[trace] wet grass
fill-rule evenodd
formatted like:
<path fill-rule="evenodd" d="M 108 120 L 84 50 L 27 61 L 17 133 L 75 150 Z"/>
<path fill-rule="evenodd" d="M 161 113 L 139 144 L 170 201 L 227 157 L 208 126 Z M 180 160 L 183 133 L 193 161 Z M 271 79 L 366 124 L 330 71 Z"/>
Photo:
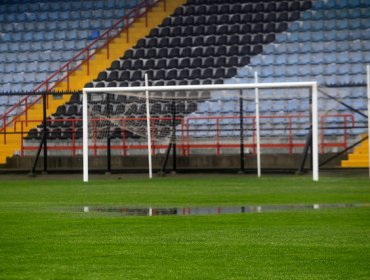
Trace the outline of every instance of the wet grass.
<path fill-rule="evenodd" d="M 316 184 L 306 177 L 269 176 L 259 180 L 248 176 L 216 176 L 191 178 L 157 178 L 153 180 L 134 178 L 119 180 L 92 180 L 88 185 L 74 179 L 52 180 L 39 179 L 25 180 L 0 180 L 0 279 L 370 279 L 370 208 L 305 211 L 235 215 L 172 217 L 123 217 L 90 213 L 66 212 L 61 209 L 78 209 L 83 205 L 172 206 L 204 206 L 300 203 L 349 203 L 370 201 L 370 188 L 368 179 L 340 178 L 324 178 Z"/>
<path fill-rule="evenodd" d="M 250 176 L 205 176 L 193 178 L 189 176 L 180 178 L 175 177 L 157 178 L 151 180 L 140 178 L 133 178 L 118 180 L 93 180 L 88 183 L 84 183 L 79 179 L 62 178 L 58 180 L 42 180 L 38 179 L 24 180 L 0 180 L 0 210 L 5 208 L 16 209 L 35 209 L 45 207 L 96 205 L 109 205 L 137 207 L 149 207 L 225 206 L 276 204 L 294 204 L 370 202 L 370 195 L 369 180 L 365 178 L 358 179 L 329 177 L 323 178 L 318 182 L 312 182 L 311 177 L 283 176 L 268 176 L 260 179 Z"/>

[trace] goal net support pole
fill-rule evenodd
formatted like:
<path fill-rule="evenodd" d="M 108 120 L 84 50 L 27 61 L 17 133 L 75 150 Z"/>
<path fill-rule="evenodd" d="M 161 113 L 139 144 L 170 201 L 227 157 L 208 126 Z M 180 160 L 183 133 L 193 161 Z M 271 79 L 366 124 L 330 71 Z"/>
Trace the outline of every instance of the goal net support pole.
<path fill-rule="evenodd" d="M 312 173 L 313 179 L 314 181 L 318 181 L 319 176 L 318 165 L 319 158 L 318 157 L 318 134 L 319 136 L 318 127 L 318 87 L 316 82 L 312 86 L 312 109 L 311 107 L 312 113 L 312 166 Z"/>
<path fill-rule="evenodd" d="M 83 116 L 83 180 L 84 182 L 88 182 L 88 145 L 89 145 L 88 140 L 88 101 L 87 94 L 86 90 L 83 90 L 82 106 L 83 112 L 82 110 Z"/>
<path fill-rule="evenodd" d="M 148 156 L 148 164 L 149 174 L 149 178 L 152 179 L 152 147 L 151 149 L 152 143 L 151 134 L 150 115 L 149 96 L 149 91 L 147 90 L 145 91 L 146 99 L 146 112 L 147 132 L 147 136 Z M 146 73 L 145 75 L 145 84 L 147 88 L 148 86 L 148 77 Z"/>
<path fill-rule="evenodd" d="M 318 122 L 318 87 L 317 82 L 294 82 L 272 83 L 259 83 L 246 84 L 230 84 L 212 85 L 160 86 L 147 86 L 147 82 L 145 87 L 118 87 L 96 88 L 84 88 L 83 91 L 83 169 L 83 181 L 88 183 L 88 172 L 89 168 L 88 159 L 89 150 L 88 113 L 88 93 L 109 93 L 113 94 L 138 93 L 145 93 L 147 105 L 146 104 L 147 117 L 151 118 L 148 113 L 149 97 L 149 93 L 155 92 L 188 91 L 217 91 L 221 90 L 225 91 L 230 90 L 246 90 L 271 89 L 294 88 L 306 88 L 311 89 L 312 103 L 311 109 L 312 113 L 312 177 L 313 181 L 318 181 L 319 179 L 318 147 L 319 143 Z M 148 151 L 148 160 L 150 161 L 151 154 L 150 125 L 150 120 L 147 119 Z M 149 167 L 149 174 L 151 174 L 151 167 Z M 257 102 L 259 97 L 256 95 Z M 258 103 L 255 108 L 258 109 Z"/>
<path fill-rule="evenodd" d="M 260 136 L 260 125 L 259 106 L 259 91 L 257 86 L 255 89 L 255 102 L 256 110 L 255 108 L 256 120 L 256 143 L 257 163 L 257 176 L 260 177 L 261 177 L 261 163 Z M 255 82 L 257 85 L 258 81 L 258 74 L 259 73 L 255 72 Z"/>

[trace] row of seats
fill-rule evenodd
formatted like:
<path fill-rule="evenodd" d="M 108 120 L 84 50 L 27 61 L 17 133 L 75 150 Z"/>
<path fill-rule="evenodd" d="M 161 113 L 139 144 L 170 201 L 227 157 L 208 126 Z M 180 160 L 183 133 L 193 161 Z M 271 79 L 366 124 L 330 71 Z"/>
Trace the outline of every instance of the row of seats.
<path fill-rule="evenodd" d="M 240 137 L 240 125 L 222 125 L 217 128 L 213 123 L 209 125 L 195 125 L 191 126 L 185 131 L 180 131 L 178 128 L 176 132 L 178 138 L 184 133 L 189 134 L 190 137 L 195 138 L 213 138 L 217 135 L 222 138 L 225 137 Z M 265 124 L 261 123 L 260 137 L 287 137 L 291 131 L 291 136 L 296 137 L 306 137 L 309 131 L 309 126 L 306 125 L 302 126 L 296 125 L 298 126 L 292 128 L 287 125 L 271 125 L 267 123 Z M 135 134 L 135 129 L 124 131 L 120 128 L 114 127 L 103 127 L 98 129 L 95 136 L 97 141 L 104 141 L 109 135 L 111 139 L 134 138 L 140 138 L 139 134 Z M 78 128 L 74 130 L 70 128 L 56 128 L 52 129 L 49 129 L 47 133 L 48 140 L 56 141 L 61 140 L 65 142 L 67 140 L 81 140 L 83 132 L 82 128 Z M 172 131 L 172 127 L 168 124 L 167 126 L 158 125 L 154 128 L 153 135 L 156 139 L 170 136 Z M 42 128 L 37 129 L 31 129 L 28 134 L 24 139 L 27 140 L 41 140 L 44 133 Z M 333 128 L 334 129 L 326 128 L 325 133 L 326 136 L 336 135 L 341 136 L 343 135 L 343 129 Z M 252 129 L 245 128 L 244 136 L 252 137 L 254 133 Z M 347 132 L 347 134 L 352 135 L 350 128 Z M 357 132 L 353 134 L 357 136 Z M 248 124 L 244 125 L 248 127 Z"/>
<path fill-rule="evenodd" d="M 276 35 L 276 43 L 295 42 L 314 42 L 339 41 L 348 40 L 352 41 L 356 40 L 360 40 L 364 38 L 370 38 L 370 29 L 358 29 L 356 30 L 342 30 L 338 31 L 334 30 L 328 31 L 318 31 L 306 32 L 302 31 L 296 32 L 286 32 Z"/>
<path fill-rule="evenodd" d="M 349 52 L 350 56 L 352 53 L 359 52 L 361 53 L 370 51 L 370 45 L 369 40 L 357 40 L 351 41 L 347 40 L 338 41 L 304 42 L 305 43 L 297 42 L 291 42 L 281 45 L 283 44 L 274 43 L 264 46 L 264 55 L 272 56 L 282 54 L 302 55 L 320 53 L 345 52 Z M 273 57 L 270 59 L 274 59 Z"/>
<path fill-rule="evenodd" d="M 75 130 L 70 129 L 72 128 L 65 128 L 63 129 L 59 128 L 55 128 L 53 129 L 49 129 L 47 135 L 47 136 L 49 140 L 69 140 L 76 139 L 74 140 L 82 139 L 83 132 L 82 128 L 78 128 Z M 44 133 L 42 128 L 34 128 L 29 131 L 27 136 L 23 138 L 26 140 L 41 140 L 43 137 Z"/>
<path fill-rule="evenodd" d="M 237 4 L 244 4 L 261 5 L 272 4 L 273 5 L 280 2 L 285 4 L 280 4 L 282 5 L 286 5 L 285 3 L 289 3 L 294 2 L 308 2 L 306 1 L 290 1 L 292 0 L 286 1 L 279 1 L 279 2 L 271 0 L 259 1 L 261 0 L 228 0 L 228 4 L 234 5 Z M 202 5 L 221 4 L 225 4 L 225 1 L 219 0 L 188 0 L 186 4 L 185 5 Z M 272 11 L 276 11 L 276 9 L 274 10 L 270 10 Z"/>
<path fill-rule="evenodd" d="M 207 26 L 203 25 L 199 26 L 191 26 L 161 27 L 152 29 L 149 34 L 148 38 L 171 37 L 188 36 L 201 36 L 224 35 L 243 35 L 261 33 L 282 32 L 286 30 L 288 26 L 287 22 L 276 22 L 272 23 L 253 23 L 237 24 L 211 25 Z"/>
<path fill-rule="evenodd" d="M 30 51 L 34 52 L 45 51 L 57 51 L 72 50 L 76 51 L 85 48 L 87 41 L 83 40 L 73 41 L 54 40 L 50 41 L 28 42 L 16 42 L 9 44 L 0 44 L 2 49 L 8 48 L 4 51 L 12 52 L 16 52 L 16 48 L 18 47 L 18 50 L 22 52 Z"/>
<path fill-rule="evenodd" d="M 91 34 L 95 29 L 85 28 L 87 29 L 81 30 L 55 31 L 36 31 L 38 32 L 33 31 L 23 32 L 7 33 L 2 36 L 2 42 L 11 43 L 9 47 L 10 51 L 14 50 L 15 43 L 23 44 L 28 42 L 31 43 L 39 42 L 42 43 L 48 41 L 49 45 L 53 44 L 53 41 L 64 41 L 66 43 L 75 47 L 75 45 L 81 45 L 80 41 L 88 39 Z M 42 49 L 47 49 L 44 45 Z M 112 22 L 111 21 L 109 27 L 110 27 Z M 71 40 L 73 42 L 67 42 Z"/>
<path fill-rule="evenodd" d="M 267 114 L 270 112 L 282 112 L 288 114 L 299 112 L 307 112 L 309 109 L 309 103 L 307 99 L 276 100 L 268 99 L 260 100 L 259 109 L 261 113 Z M 219 101 L 211 100 L 214 102 L 208 101 L 204 102 L 198 105 L 199 112 L 196 112 L 200 115 L 214 115 L 233 114 L 237 115 L 240 110 L 240 103 L 237 101 L 235 102 Z M 243 112 L 248 113 L 255 113 L 255 102 L 244 102 L 246 103 L 243 107 Z"/>
<path fill-rule="evenodd" d="M 194 68 L 231 67 L 243 66 L 249 63 L 249 56 L 242 57 L 234 56 L 229 57 L 225 56 L 215 58 L 211 57 L 183 58 L 183 59 L 174 58 L 172 59 L 150 59 L 144 60 L 140 59 L 132 60 L 131 59 L 119 60 L 114 61 L 111 66 L 108 70 L 137 70 L 170 69 L 174 68 L 179 69 L 190 68 Z"/>
<path fill-rule="evenodd" d="M 299 65 L 295 64 L 289 65 L 280 65 L 265 67 L 262 71 L 258 72 L 261 77 L 287 77 L 296 76 L 298 77 L 315 76 L 313 77 L 320 76 L 342 75 L 349 74 L 353 75 L 358 74 L 365 75 L 366 69 L 363 64 L 357 64 L 353 65 L 347 64 L 341 64 L 339 65 L 334 63 L 326 65 L 325 64 L 309 65 Z M 248 76 L 248 74 L 257 69 L 250 67 L 245 67 L 239 71 L 238 75 L 241 77 Z"/>
<path fill-rule="evenodd" d="M 341 9 L 346 8 L 350 8 L 365 7 L 369 4 L 367 0 L 342 0 L 338 1 L 334 0 L 327 0 L 325 1 L 313 1 L 313 8 L 316 10 Z"/>
<path fill-rule="evenodd" d="M 12 106 L 17 103 L 18 103 L 21 97 L 20 96 L 12 95 L 1 94 L 0 97 L 0 106 L 8 106 L 8 107 Z"/>
<path fill-rule="evenodd" d="M 220 138 L 240 138 L 240 128 L 236 125 L 226 125 L 222 126 L 217 130 L 215 125 L 211 125 L 209 126 L 192 126 L 187 134 L 191 135 L 191 138 L 200 139 L 214 139 L 216 136 Z M 293 137 L 293 139 L 305 139 L 309 132 L 309 126 L 306 125 L 302 126 L 298 126 L 291 128 L 287 125 L 275 125 L 277 126 L 267 124 L 266 126 L 261 125 L 260 135 L 263 139 L 264 137 L 271 138 Z M 326 137 L 342 137 L 344 134 L 344 128 L 339 129 L 336 127 L 327 127 L 319 131 Z M 355 136 L 361 133 L 363 133 L 364 129 L 347 129 L 346 132 L 347 136 Z M 253 137 L 256 133 L 250 129 L 244 129 L 244 137 Z M 181 133 L 182 132 L 178 131 L 178 137 L 181 137 Z"/>
<path fill-rule="evenodd" d="M 106 81 L 110 82 L 119 81 L 144 81 L 144 74 L 147 74 L 149 79 L 154 80 L 168 80 L 203 79 L 203 80 L 211 78 L 216 79 L 225 78 L 229 78 L 235 75 L 237 72 L 236 68 L 220 68 L 207 68 L 203 69 L 201 68 L 187 69 L 153 70 L 149 70 L 145 72 L 138 70 L 137 71 L 121 70 L 109 71 L 101 72 L 98 77 L 95 81 Z"/>
<path fill-rule="evenodd" d="M 297 12 L 282 12 L 278 13 L 266 13 L 244 14 L 234 14 L 214 15 L 188 16 L 183 16 L 171 17 L 167 18 L 163 21 L 161 25 L 162 27 L 169 26 L 192 26 L 222 24 L 235 24 L 258 23 L 280 22 L 293 21 L 299 19 L 301 13 Z"/>
<path fill-rule="evenodd" d="M 108 0 L 86 1 L 58 1 L 60 0 L 52 1 L 21 1 L 10 1 L 12 3 L 0 4 L 0 14 L 18 13 L 31 12 L 40 12 L 63 11 L 75 11 L 101 9 L 101 10 L 110 9 L 116 9 L 131 8 L 136 6 L 138 2 L 137 0 L 128 0 L 124 1 L 118 0 Z"/>
<path fill-rule="evenodd" d="M 346 19 L 342 18 L 344 19 L 329 20 L 307 21 L 296 21 L 291 24 L 289 29 L 291 33 L 292 32 L 300 31 L 300 32 L 328 30 L 330 31 L 335 29 L 339 31 L 346 29 L 353 30 L 367 28 L 369 24 L 368 22 L 368 18 L 356 19 Z"/>
<path fill-rule="evenodd" d="M 80 31 L 87 29 L 93 30 L 96 29 L 106 29 L 112 26 L 112 19 L 108 16 L 103 19 L 94 19 L 94 16 L 87 19 L 65 20 L 60 20 L 60 19 L 50 22 L 42 22 L 34 21 L 36 22 L 18 23 L 10 22 L 0 25 L 0 32 L 6 33 L 9 32 L 38 32 L 42 31 L 46 32 L 53 31 L 64 31 L 66 34 L 72 31 L 76 34 L 80 34 Z M 123 16 L 120 12 L 119 18 Z"/>
<path fill-rule="evenodd" d="M 262 45 L 235 45 L 233 46 L 217 46 L 199 47 L 193 48 L 189 47 L 181 48 L 162 48 L 140 49 L 130 49 L 126 51 L 122 59 L 137 59 L 145 57 L 146 59 L 157 58 L 175 58 L 198 57 L 210 57 L 233 56 L 245 56 L 259 54 L 262 50 Z M 262 41 L 265 39 L 261 36 L 258 41 Z"/>
<path fill-rule="evenodd" d="M 32 23 L 36 24 L 36 22 L 60 21 L 71 20 L 84 20 L 92 18 L 98 19 L 113 18 L 117 19 L 124 16 L 127 10 L 123 9 L 112 9 L 108 10 L 98 10 L 76 11 L 66 11 L 44 12 L 37 12 L 29 13 L 31 12 L 19 13 L 12 13 L 0 15 L 0 22 L 9 23 L 21 23 L 25 24 Z"/>
<path fill-rule="evenodd" d="M 76 54 L 75 51 L 67 51 L 69 50 L 61 51 L 26 51 L 11 52 L 1 51 L 2 44 L 0 44 L 0 51 L 2 55 L 0 58 L 0 69 L 7 69 L 6 71 L 10 72 L 15 70 L 21 72 L 34 71 L 38 71 L 42 69 L 41 71 L 46 71 L 50 62 L 65 62 L 67 61 Z M 20 61 L 23 63 L 16 63 Z"/>
<path fill-rule="evenodd" d="M 34 90 L 40 83 L 36 83 L 30 82 L 26 83 L 18 82 L 11 83 L 13 82 L 10 82 L 6 83 L 0 83 L 0 89 L 2 93 L 13 92 L 18 92 L 25 91 L 30 92 Z"/>
<path fill-rule="evenodd" d="M 284 54 L 268 55 L 261 55 L 253 58 L 253 63 L 256 65 L 266 66 L 270 65 L 273 66 L 296 65 L 300 67 L 304 65 L 308 67 L 316 67 L 317 65 L 321 65 L 324 67 L 336 67 L 340 68 L 346 65 L 349 67 L 354 67 L 356 68 L 363 65 L 363 61 L 366 61 L 370 54 L 370 51 L 356 51 L 350 52 L 346 51 L 342 52 L 338 51 L 334 51 L 330 53 L 319 52 L 313 53 L 292 53 L 288 55 L 283 53 Z"/>
<path fill-rule="evenodd" d="M 137 117 L 141 117 L 145 116 L 146 112 L 146 103 L 139 104 L 135 103 L 130 104 L 115 104 L 103 105 L 97 104 L 92 106 L 91 110 L 91 114 L 94 115 L 118 117 L 123 116 L 126 118 Z M 197 108 L 197 104 L 192 101 L 188 102 L 182 102 L 178 103 L 174 106 L 170 103 L 161 104 L 160 102 L 156 102 L 150 107 L 150 111 L 151 115 L 169 115 L 176 114 L 176 116 L 187 114 L 194 112 Z"/>
<path fill-rule="evenodd" d="M 272 42 L 275 38 L 275 33 L 261 33 L 252 35 L 251 34 L 237 35 L 214 35 L 205 37 L 205 36 L 174 37 L 152 38 L 140 39 L 136 44 L 135 48 L 149 49 L 154 48 L 173 48 L 180 47 L 215 46 L 230 45 L 228 46 L 236 45 L 259 44 L 266 44 Z"/>
<path fill-rule="evenodd" d="M 202 80 L 196 79 L 190 80 L 184 79 L 182 80 L 163 80 L 149 81 L 149 85 L 158 86 L 162 86 L 185 85 L 206 85 L 219 84 L 223 84 L 223 79 L 208 79 Z M 106 87 L 141 87 L 145 85 L 143 81 L 127 81 L 123 82 L 115 81 L 107 82 L 109 81 L 92 81 L 94 82 L 90 82 L 85 85 L 86 88 L 93 87 L 103 88 Z"/>
<path fill-rule="evenodd" d="M 18 73 L 10 73 L 4 72 L 6 73 L 2 73 L 2 76 L 1 83 L 22 83 L 20 82 L 29 83 L 35 83 L 33 82 L 39 83 L 43 82 L 47 77 L 47 73 L 43 72 L 39 73 L 33 72 L 26 73 L 22 72 Z"/>
<path fill-rule="evenodd" d="M 208 15 L 236 13 L 253 13 L 281 11 L 295 11 L 304 10 L 310 7 L 311 3 L 310 1 L 292 2 L 288 2 L 280 1 L 282 2 L 259 3 L 251 4 L 253 3 L 239 4 L 222 4 L 218 5 L 213 4 L 209 5 L 200 5 L 192 6 L 194 5 L 184 6 L 180 7 L 175 10 L 174 15 L 178 16 L 187 15 Z"/>
<path fill-rule="evenodd" d="M 365 77 L 362 73 L 356 74 L 342 74 L 324 75 L 320 74 L 315 76 L 308 75 L 306 76 L 302 75 L 300 76 L 296 75 L 292 75 L 286 76 L 285 73 L 281 73 L 281 75 L 265 77 L 261 77 L 260 82 L 263 83 L 289 82 L 293 82 L 316 81 L 319 85 L 332 86 L 348 86 L 365 85 L 364 81 Z M 254 67 L 252 72 L 248 73 L 248 75 L 244 77 L 234 77 L 224 82 L 228 84 L 243 83 L 250 83 L 254 81 L 254 72 L 260 73 L 266 70 L 264 69 Z"/>
<path fill-rule="evenodd" d="M 350 19 L 367 18 L 368 16 L 368 9 L 365 7 L 358 7 L 356 8 L 347 8 L 339 9 L 317 10 L 309 10 L 305 13 L 302 15 L 301 19 L 305 21 L 305 20 L 318 19 L 323 19 L 327 20 L 334 19 L 346 19 L 346 18 Z"/>

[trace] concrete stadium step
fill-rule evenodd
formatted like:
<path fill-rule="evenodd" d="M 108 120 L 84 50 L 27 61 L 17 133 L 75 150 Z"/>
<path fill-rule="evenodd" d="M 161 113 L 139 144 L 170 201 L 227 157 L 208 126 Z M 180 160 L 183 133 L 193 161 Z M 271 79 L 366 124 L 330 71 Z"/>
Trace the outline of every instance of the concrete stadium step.
<path fill-rule="evenodd" d="M 18 133 L 23 132 L 23 136 L 20 134 L 7 134 L 5 141 L 4 137 L 0 137 L 0 150 L 2 151 L 0 155 L 0 164 L 4 163 L 6 162 L 6 158 L 11 156 L 15 153 L 20 153 L 22 141 L 22 137 L 26 136 L 29 130 L 38 126 L 43 117 L 43 107 L 42 103 L 37 103 L 30 107 L 27 111 L 27 116 L 25 115 L 20 116 L 15 122 L 7 128 L 7 132 L 13 133 L 18 131 Z M 56 111 L 56 108 L 61 105 L 66 103 L 70 99 L 70 95 L 63 95 L 62 97 L 58 96 L 53 96 L 48 98 L 48 103 L 47 116 L 49 116 Z"/>
<path fill-rule="evenodd" d="M 342 161 L 342 162 L 341 166 L 347 168 L 365 168 L 369 166 L 368 161 L 369 160 L 360 161 L 362 160 L 355 160 L 357 161 L 351 160 L 353 161 Z"/>
<path fill-rule="evenodd" d="M 347 160 L 343 160 L 341 163 L 341 167 L 350 168 L 360 168 L 369 167 L 369 163 L 368 159 L 369 155 L 368 146 L 368 140 L 364 140 L 359 146 L 354 149 L 353 153 L 349 154 Z"/>

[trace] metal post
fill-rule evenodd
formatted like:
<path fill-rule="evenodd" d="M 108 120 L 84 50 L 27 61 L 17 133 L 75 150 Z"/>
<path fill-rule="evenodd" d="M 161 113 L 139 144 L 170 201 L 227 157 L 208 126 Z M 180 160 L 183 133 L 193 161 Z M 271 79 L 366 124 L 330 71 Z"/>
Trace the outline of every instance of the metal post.
<path fill-rule="evenodd" d="M 369 174 L 369 179 L 370 177 L 370 137 L 369 139 L 370 135 L 370 65 L 367 65 L 367 88 L 368 110 L 368 156 Z"/>
<path fill-rule="evenodd" d="M 173 159 L 173 164 L 172 173 L 176 173 L 177 171 L 177 163 L 176 144 L 176 104 L 175 100 L 173 100 L 172 105 L 173 109 L 172 116 L 172 130 L 173 128 L 172 135 L 172 146 L 173 156 L 172 161 Z"/>
<path fill-rule="evenodd" d="M 47 125 L 46 102 L 47 96 L 47 92 L 44 92 L 43 95 L 43 122 L 44 140 L 43 153 L 44 157 L 43 166 L 44 171 L 42 172 L 47 173 L 48 165 L 47 160 L 48 162 L 48 153 L 47 142 L 48 134 Z"/>
<path fill-rule="evenodd" d="M 243 90 L 240 90 L 239 103 L 240 107 L 239 110 L 240 128 L 240 169 L 238 173 L 241 174 L 245 173 L 245 169 L 244 150 L 244 133 L 243 114 Z"/>
<path fill-rule="evenodd" d="M 152 143 L 151 134 L 150 115 L 149 96 L 149 91 L 147 90 L 145 91 L 146 97 L 146 102 L 147 128 L 147 137 L 148 155 L 148 159 L 149 175 L 150 180 L 152 177 Z M 149 75 L 145 74 L 145 86 L 148 87 L 148 76 Z"/>
<path fill-rule="evenodd" d="M 316 82 L 312 87 L 312 140 L 312 154 L 313 168 L 312 173 L 314 182 L 319 180 L 319 175 L 318 154 L 318 103 L 318 87 Z"/>
<path fill-rule="evenodd" d="M 260 142 L 260 125 L 259 106 L 259 89 L 257 86 L 255 89 L 255 107 L 256 113 L 255 111 L 256 117 L 256 140 L 257 166 L 257 176 L 260 177 L 261 177 L 261 161 Z M 257 85 L 258 81 L 258 73 L 256 72 L 254 74 L 255 78 L 255 82 Z"/>
<path fill-rule="evenodd" d="M 308 135 L 312 138 L 309 140 L 310 146 L 308 151 L 312 154 L 311 155 L 309 158 L 310 160 L 310 169 L 312 172 L 313 168 L 313 151 L 312 147 L 313 143 L 312 137 L 313 137 L 312 125 L 311 124 L 310 131 L 311 132 L 310 135 Z M 311 93 L 309 97 L 309 108 L 312 108 L 312 91 L 311 89 Z M 312 115 L 312 111 L 310 111 L 309 114 L 310 119 L 312 119 L 313 113 Z"/>
<path fill-rule="evenodd" d="M 108 124 L 108 128 L 107 147 L 107 172 L 105 173 L 110 174 L 111 172 L 111 136 L 112 138 L 111 131 L 111 123 L 109 120 Z M 106 97 L 107 102 L 106 109 L 106 114 L 109 119 L 111 117 L 111 113 L 109 110 L 111 102 L 111 94 L 108 93 Z"/>
<path fill-rule="evenodd" d="M 83 110 L 83 180 L 84 182 L 88 182 L 88 147 L 88 102 L 87 93 L 84 89 L 83 92 L 82 104 Z"/>
<path fill-rule="evenodd" d="M 170 152 L 172 148 L 172 143 L 170 142 L 167 149 L 165 159 L 162 166 L 161 171 L 158 173 L 161 175 L 165 175 L 166 169 L 167 164 Z"/>
<path fill-rule="evenodd" d="M 107 141 L 107 170 L 106 174 L 111 174 L 111 138 L 112 137 L 108 136 Z"/>
<path fill-rule="evenodd" d="M 312 131 L 311 126 L 309 132 L 310 133 L 308 133 L 305 144 L 304 148 L 303 155 L 300 165 L 300 166 L 297 171 L 297 174 L 303 174 L 305 166 L 305 164 L 309 151 L 312 146 Z"/>

